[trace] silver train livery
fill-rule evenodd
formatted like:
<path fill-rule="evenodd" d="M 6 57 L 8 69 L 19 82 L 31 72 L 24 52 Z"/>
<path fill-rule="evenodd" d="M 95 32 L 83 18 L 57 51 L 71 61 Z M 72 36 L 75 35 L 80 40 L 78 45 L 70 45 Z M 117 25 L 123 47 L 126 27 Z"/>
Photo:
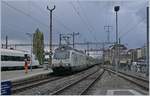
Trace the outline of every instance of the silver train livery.
<path fill-rule="evenodd" d="M 56 48 L 54 52 L 53 59 L 51 67 L 55 74 L 56 71 L 56 73 L 60 72 L 58 73 L 63 72 L 61 73 L 68 72 L 73 72 L 82 70 L 90 67 L 94 65 L 99 63 L 99 60 L 87 55 L 83 52 L 72 48 L 68 46 L 61 46 L 57 48 Z"/>
<path fill-rule="evenodd" d="M 32 68 L 37 68 L 39 66 L 39 62 L 38 61 L 35 57 L 36 56 L 32 55 L 32 58 L 30 58 L 30 53 L 26 51 L 17 50 L 11 49 L 0 49 L 1 51 L 1 70 L 3 71 L 7 70 L 22 69 L 24 68 L 24 65 L 25 61 L 24 60 L 26 57 L 30 59 L 32 59 Z M 30 68 L 30 63 L 29 66 Z"/>

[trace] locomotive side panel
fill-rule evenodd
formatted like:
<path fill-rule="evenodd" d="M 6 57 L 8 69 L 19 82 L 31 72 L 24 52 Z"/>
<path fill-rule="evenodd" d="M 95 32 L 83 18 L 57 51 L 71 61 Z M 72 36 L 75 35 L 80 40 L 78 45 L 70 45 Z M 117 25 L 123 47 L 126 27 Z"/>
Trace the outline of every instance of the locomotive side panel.
<path fill-rule="evenodd" d="M 72 64 L 72 68 L 74 71 L 77 70 L 78 70 L 78 71 L 83 69 L 87 67 L 86 60 L 86 56 L 77 52 L 72 52 L 71 59 Z"/>

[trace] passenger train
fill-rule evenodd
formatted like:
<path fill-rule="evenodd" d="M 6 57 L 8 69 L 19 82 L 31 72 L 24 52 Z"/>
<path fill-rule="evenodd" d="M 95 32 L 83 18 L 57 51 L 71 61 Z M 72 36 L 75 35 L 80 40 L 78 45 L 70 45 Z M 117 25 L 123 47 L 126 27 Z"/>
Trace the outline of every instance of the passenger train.
<path fill-rule="evenodd" d="M 99 60 L 87 55 L 83 52 L 72 48 L 68 46 L 61 46 L 57 48 L 56 48 L 54 52 L 53 59 L 51 67 L 54 73 L 58 73 L 71 72 L 80 71 L 84 69 L 88 68 L 96 64 L 99 64 L 100 63 Z"/>
<path fill-rule="evenodd" d="M 10 49 L 0 49 L 1 51 L 1 70 L 3 71 L 7 70 L 22 69 L 24 68 L 24 63 L 25 63 L 24 59 L 26 58 L 31 59 L 32 59 L 32 68 L 37 68 L 39 66 L 39 62 L 38 61 L 35 57 L 36 56 L 32 55 L 32 58 L 29 57 L 31 57 L 29 52 L 25 51 Z M 30 67 L 30 64 L 29 65 Z"/>

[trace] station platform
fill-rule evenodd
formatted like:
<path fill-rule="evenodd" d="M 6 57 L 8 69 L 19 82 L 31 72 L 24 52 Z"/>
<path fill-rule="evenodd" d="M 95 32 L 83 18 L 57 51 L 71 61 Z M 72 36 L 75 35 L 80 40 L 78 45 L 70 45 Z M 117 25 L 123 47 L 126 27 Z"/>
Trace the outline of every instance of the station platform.
<path fill-rule="evenodd" d="M 36 69 L 32 69 L 32 71 L 29 69 L 28 73 L 26 75 L 25 70 L 21 70 L 7 71 L 2 71 L 1 74 L 1 80 L 3 81 L 7 80 L 10 81 L 14 81 L 23 79 L 28 78 L 35 76 L 41 75 L 44 74 L 48 74 L 52 72 L 52 70 L 51 69 L 47 70 L 44 70 L 43 68 L 40 68 Z"/>
<path fill-rule="evenodd" d="M 147 80 L 149 80 L 149 76 L 146 76 L 146 73 L 135 72 L 129 71 L 120 70 L 120 72 L 122 72 L 130 75 L 139 77 L 143 78 Z"/>
<path fill-rule="evenodd" d="M 149 76 L 146 76 L 146 73 L 137 72 L 126 70 L 118 70 L 118 71 L 131 75 L 143 78 L 149 80 Z M 113 69 L 113 67 L 111 66 L 103 66 L 107 68 Z"/>

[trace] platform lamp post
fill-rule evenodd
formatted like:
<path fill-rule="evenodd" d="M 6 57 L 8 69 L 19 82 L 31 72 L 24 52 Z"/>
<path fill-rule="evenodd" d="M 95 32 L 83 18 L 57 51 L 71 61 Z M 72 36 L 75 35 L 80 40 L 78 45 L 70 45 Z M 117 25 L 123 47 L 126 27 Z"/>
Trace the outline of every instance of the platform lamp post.
<path fill-rule="evenodd" d="M 116 13 L 116 44 L 114 45 L 116 45 L 115 49 L 116 57 L 115 55 L 116 59 L 115 61 L 117 62 L 115 62 L 116 64 L 116 73 L 118 69 L 118 62 L 119 64 L 118 55 L 118 16 L 117 12 L 119 11 L 120 7 L 121 6 L 116 6 L 115 5 L 114 10 Z"/>
<path fill-rule="evenodd" d="M 30 61 L 31 59 L 30 64 L 31 62 L 30 66 L 31 72 L 32 70 L 32 51 L 33 43 L 32 42 L 33 38 L 33 34 L 31 33 L 26 33 L 26 35 L 28 35 L 31 39 L 31 57 Z"/>
<path fill-rule="evenodd" d="M 50 39 L 49 44 L 50 42 L 49 47 L 50 52 L 49 57 L 49 65 L 52 65 L 52 14 L 53 10 L 57 7 L 54 5 L 54 6 L 51 10 L 47 5 L 47 9 L 50 13 Z"/>
<path fill-rule="evenodd" d="M 146 47 L 147 51 L 147 55 L 146 53 L 147 56 L 146 57 L 147 61 L 146 59 L 147 63 L 147 65 L 146 63 L 147 67 L 146 76 L 149 76 L 149 7 L 145 8 L 147 9 L 147 27 L 146 25 L 147 29 L 147 49 Z"/>

